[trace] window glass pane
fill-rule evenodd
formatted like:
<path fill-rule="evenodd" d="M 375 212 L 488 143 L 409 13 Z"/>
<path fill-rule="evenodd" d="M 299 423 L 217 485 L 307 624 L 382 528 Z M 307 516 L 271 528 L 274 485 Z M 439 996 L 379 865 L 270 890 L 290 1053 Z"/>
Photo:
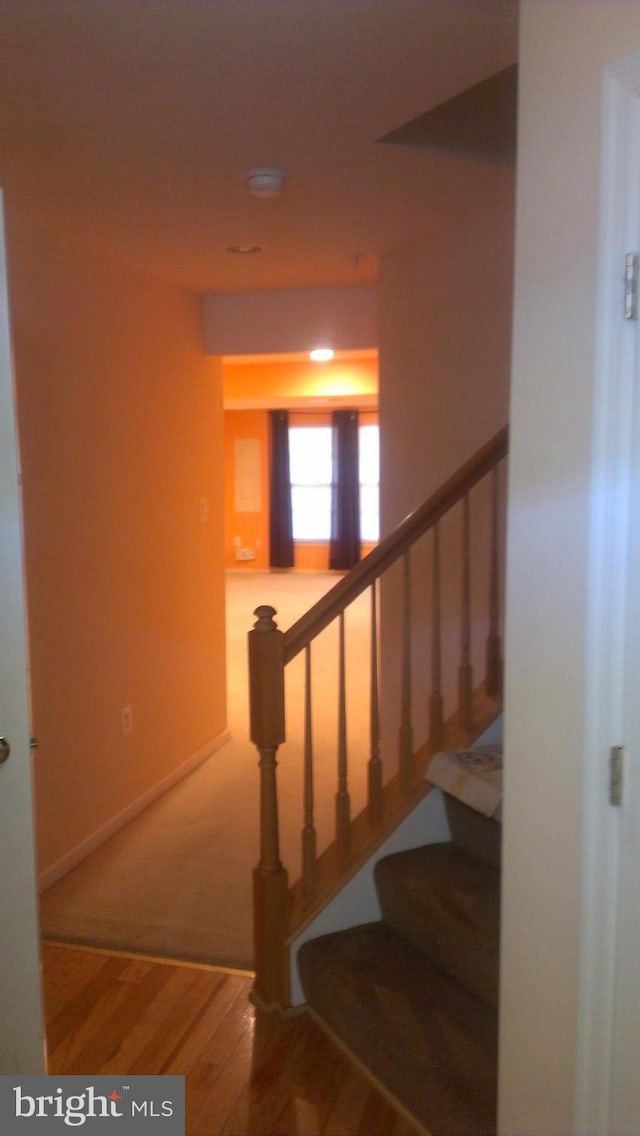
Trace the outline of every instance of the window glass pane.
<path fill-rule="evenodd" d="M 359 459 L 361 539 L 367 542 L 377 542 L 379 538 L 379 426 L 371 424 L 359 427 Z"/>
<path fill-rule="evenodd" d="M 290 476 L 292 485 L 330 485 L 332 476 L 331 430 L 329 426 L 290 427 L 289 434 L 290 460 Z"/>
<path fill-rule="evenodd" d="M 375 425 L 366 425 L 359 428 L 359 479 L 361 484 L 376 485 L 379 481 L 379 427 Z"/>
<path fill-rule="evenodd" d="M 292 486 L 292 516 L 294 541 L 317 540 L 330 540 L 331 487 L 305 486 Z"/>
<path fill-rule="evenodd" d="M 292 489 L 293 536 L 295 541 L 330 540 L 332 461 L 332 428 L 327 425 L 291 427 L 289 431 L 290 461 L 290 474 Z M 379 537 L 379 428 L 376 424 L 359 427 L 359 462 L 361 539 L 367 542 L 377 542 Z"/>
<path fill-rule="evenodd" d="M 379 485 L 360 485 L 360 510 L 361 540 L 368 542 L 377 542 L 379 538 Z"/>

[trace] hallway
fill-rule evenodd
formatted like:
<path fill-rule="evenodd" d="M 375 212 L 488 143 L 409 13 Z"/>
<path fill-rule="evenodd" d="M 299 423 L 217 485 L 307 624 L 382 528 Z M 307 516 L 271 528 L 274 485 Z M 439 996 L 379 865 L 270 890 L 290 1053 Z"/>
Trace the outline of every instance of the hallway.
<path fill-rule="evenodd" d="M 206 762 L 122 829 L 41 897 L 41 919 L 44 938 L 246 968 L 252 965 L 251 872 L 258 858 L 258 756 L 248 737 L 246 635 L 253 623 L 252 611 L 259 603 L 271 603 L 278 611 L 277 621 L 284 630 L 337 580 L 336 574 L 229 573 L 227 577 L 227 656 L 228 716 L 231 740 Z M 314 659 L 314 723 L 316 728 L 317 788 L 317 822 L 320 845 L 328 843 L 332 833 L 337 699 L 332 688 L 335 681 L 335 629 L 328 628 Z M 303 728 L 301 709 L 293 704 L 303 678 L 300 658 L 288 668 L 287 689 L 290 695 L 287 719 L 288 741 L 280 750 L 281 853 L 292 882 L 298 874 L 302 805 L 301 761 Z M 352 667 L 350 694 L 351 720 L 350 741 L 351 786 L 354 812 L 364 803 L 367 751 L 366 717 L 369 705 L 358 689 L 359 668 Z M 354 604 L 348 615 L 348 648 L 356 660 L 368 646 L 368 608 L 366 595 Z"/>

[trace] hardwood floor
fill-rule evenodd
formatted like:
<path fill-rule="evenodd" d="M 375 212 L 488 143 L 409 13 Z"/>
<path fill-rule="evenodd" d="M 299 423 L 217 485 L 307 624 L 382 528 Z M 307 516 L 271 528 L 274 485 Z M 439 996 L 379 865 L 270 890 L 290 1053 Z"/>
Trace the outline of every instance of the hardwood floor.
<path fill-rule="evenodd" d="M 253 978 L 242 974 L 51 944 L 43 945 L 43 975 L 49 1070 L 52 1074 L 185 1074 L 187 1136 L 412 1136 L 421 1131 L 400 1114 L 330 1042 L 306 1014 L 283 1021 L 257 1018 L 248 998 Z"/>

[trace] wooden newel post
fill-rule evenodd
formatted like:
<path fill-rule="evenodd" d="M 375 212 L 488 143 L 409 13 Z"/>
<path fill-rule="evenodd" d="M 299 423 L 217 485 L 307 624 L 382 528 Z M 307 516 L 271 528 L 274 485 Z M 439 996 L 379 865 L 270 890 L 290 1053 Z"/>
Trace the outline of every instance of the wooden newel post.
<path fill-rule="evenodd" d="M 276 756 L 279 745 L 285 741 L 284 662 L 283 634 L 274 621 L 275 609 L 269 606 L 259 606 L 254 613 L 258 618 L 248 637 L 250 713 L 250 737 L 260 753 L 260 860 L 253 874 L 255 977 L 253 1000 L 263 1009 L 285 1008 L 289 1003 L 288 966 L 284 943 L 288 928 L 288 875 L 280 860 L 276 771 L 277 765 Z"/>

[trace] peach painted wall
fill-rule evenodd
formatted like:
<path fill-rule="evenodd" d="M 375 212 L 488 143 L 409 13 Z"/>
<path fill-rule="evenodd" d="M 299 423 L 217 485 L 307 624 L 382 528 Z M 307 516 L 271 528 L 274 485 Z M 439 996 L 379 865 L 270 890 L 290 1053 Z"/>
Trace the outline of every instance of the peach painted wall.
<path fill-rule="evenodd" d="M 468 209 L 440 223 L 427 243 L 388 254 L 381 263 L 380 413 L 384 486 L 382 508 L 385 530 L 399 522 L 507 421 L 510 367 L 514 210 L 514 177 L 513 172 L 470 162 L 470 173 Z"/>
<path fill-rule="evenodd" d="M 289 405 L 296 405 L 298 399 L 325 399 L 333 396 L 366 397 L 378 397 L 378 359 L 365 357 L 334 360 L 321 365 L 307 361 L 260 361 L 242 362 L 224 361 L 224 400 L 227 407 L 236 405 L 271 406 L 283 405 L 282 400 L 291 400 Z"/>
<path fill-rule="evenodd" d="M 34 731 L 40 743 L 35 764 L 39 870 L 63 860 L 192 756 L 213 749 L 226 727 L 224 622 L 222 440 L 222 364 L 203 354 L 200 303 L 188 293 L 93 255 L 21 218 L 8 204 L 9 272 L 22 460 Z M 121 734 L 121 707 L 133 707 L 133 732 Z M 207 501 L 207 521 L 200 520 L 200 500 Z"/>
<path fill-rule="evenodd" d="M 467 207 L 452 216 L 436 218 L 430 239 L 420 246 L 397 250 L 382 258 L 380 282 L 380 366 L 381 496 L 382 534 L 389 532 L 508 421 L 512 298 L 514 210 L 514 172 L 470 162 Z M 429 689 L 428 638 L 421 651 L 417 634 L 420 623 L 428 631 L 430 552 L 426 547 L 413 565 L 414 646 L 413 650 L 415 741 L 420 746 L 427 736 L 425 692 Z M 395 753 L 400 716 L 399 665 L 399 626 L 392 614 L 400 608 L 400 581 L 389 582 L 383 603 L 384 727 L 388 753 Z M 445 711 L 450 714 L 455 707 L 460 634 L 460 574 L 443 563 L 443 636 L 445 640 Z M 477 683 L 484 677 L 489 550 L 474 544 L 474 564 L 472 568 L 473 606 L 483 624 L 473 629 L 473 659 Z M 477 491 L 472 502 L 472 539 L 488 541 L 488 496 Z M 442 539 L 450 540 L 452 557 L 459 553 L 461 517 L 453 517 L 442 527 Z M 487 524 L 479 524 L 482 511 Z"/>
<path fill-rule="evenodd" d="M 609 806 L 606 782 L 608 747 L 616 736 L 624 739 L 629 751 L 629 786 L 637 786 L 637 709 L 628 705 L 629 658 L 618 635 L 638 639 L 636 608 L 623 586 L 609 585 L 617 565 L 633 555 L 639 521 L 633 504 L 629 550 L 622 551 L 628 524 L 617 503 L 634 496 L 621 453 L 615 453 L 627 414 L 637 447 L 637 394 L 628 410 L 624 394 L 628 365 L 636 371 L 637 328 L 618 317 L 624 256 L 638 216 L 634 161 L 622 161 L 637 136 L 635 88 L 640 40 L 640 5 L 626 2 L 542 4 L 528 0 L 520 5 L 520 92 L 509 529 L 507 672 L 505 711 L 506 785 L 503 834 L 499 1095 L 499 1134 L 640 1132 L 637 990 L 640 986 L 640 952 L 624 934 L 625 919 L 638 930 L 637 853 L 640 820 L 632 788 L 621 810 Z M 630 594 L 637 588 L 637 563 L 631 569 Z M 620 527 L 606 551 L 603 542 Z"/>

